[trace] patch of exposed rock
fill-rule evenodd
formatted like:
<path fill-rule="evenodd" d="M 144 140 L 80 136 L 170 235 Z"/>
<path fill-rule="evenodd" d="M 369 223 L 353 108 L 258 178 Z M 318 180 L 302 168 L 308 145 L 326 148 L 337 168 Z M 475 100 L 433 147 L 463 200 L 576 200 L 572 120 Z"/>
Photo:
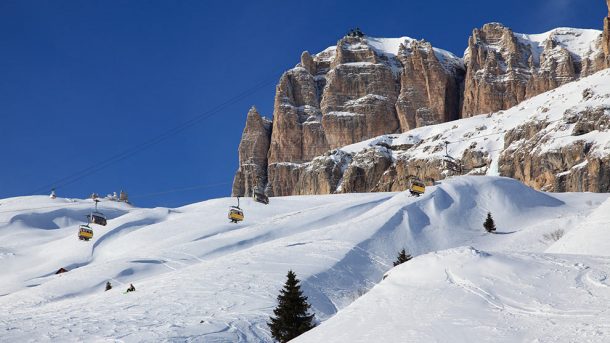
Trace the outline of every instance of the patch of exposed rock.
<path fill-rule="evenodd" d="M 526 123 L 506 133 L 505 138 L 505 149 L 500 157 L 499 166 L 501 175 L 518 179 L 530 186 L 542 190 L 562 192 L 580 192 L 584 191 L 601 192 L 610 192 L 610 156 L 602 151 L 603 147 L 597 146 L 590 141 L 588 134 L 608 133 L 610 129 L 610 107 L 598 107 L 587 109 L 577 113 L 570 111 L 566 112 L 562 121 L 551 126 L 547 123 Z M 553 148 L 553 140 L 563 138 L 573 140 L 572 143 Z M 572 139 L 575 137 L 582 137 L 582 139 Z"/>

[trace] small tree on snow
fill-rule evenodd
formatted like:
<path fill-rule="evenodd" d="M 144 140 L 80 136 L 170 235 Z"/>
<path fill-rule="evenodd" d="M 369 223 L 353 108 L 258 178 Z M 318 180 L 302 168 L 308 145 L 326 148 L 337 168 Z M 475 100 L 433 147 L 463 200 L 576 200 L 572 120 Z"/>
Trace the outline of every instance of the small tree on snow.
<path fill-rule="evenodd" d="M 307 298 L 300 289 L 299 281 L 294 273 L 291 269 L 287 275 L 287 280 L 277 299 L 279 304 L 273 311 L 274 315 L 267 324 L 271 330 L 272 337 L 280 343 L 288 342 L 290 340 L 315 327 L 314 321 L 314 314 L 307 314 L 310 307 L 307 301 Z"/>
<path fill-rule="evenodd" d="M 496 231 L 496 227 L 494 221 L 490 212 L 488 212 L 487 217 L 483 225 L 485 229 L 488 233 L 493 233 Z"/>
<path fill-rule="evenodd" d="M 405 249 L 402 249 L 398 255 L 397 259 L 394 263 L 393 261 L 393 266 L 397 266 L 412 259 L 412 257 L 411 255 L 406 253 Z"/>

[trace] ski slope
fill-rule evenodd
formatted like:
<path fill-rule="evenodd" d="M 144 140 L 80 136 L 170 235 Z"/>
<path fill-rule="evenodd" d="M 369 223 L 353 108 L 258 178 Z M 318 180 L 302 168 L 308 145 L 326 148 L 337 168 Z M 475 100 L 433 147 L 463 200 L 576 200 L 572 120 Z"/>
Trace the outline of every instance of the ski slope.
<path fill-rule="evenodd" d="M 610 296 L 610 258 L 606 257 L 556 255 L 552 254 L 487 252 L 467 246 L 424 255 L 401 265 L 390 272 L 387 278 L 365 295 L 319 327 L 302 335 L 291 342 L 298 343 L 329 342 L 572 342 L 607 342 L 610 335 L 608 300 Z"/>
<path fill-rule="evenodd" d="M 407 192 L 276 197 L 267 206 L 242 198 L 246 221 L 232 225 L 225 216 L 229 206 L 234 204 L 234 198 L 215 199 L 175 209 L 161 208 L 145 209 L 111 201 L 99 203 L 109 218 L 107 227 L 94 226 L 94 239 L 86 243 L 75 238 L 79 222 L 91 210 L 92 200 L 55 199 L 39 196 L 0 200 L 0 317 L 0 341 L 27 342 L 117 340 L 125 342 L 178 341 L 231 342 L 272 342 L 266 323 L 276 304 L 276 297 L 290 268 L 295 271 L 318 319 L 326 322 L 301 338 L 309 342 L 332 341 L 315 339 L 340 330 L 358 332 L 353 325 L 378 332 L 361 308 L 374 314 L 374 307 L 365 301 L 388 303 L 416 309 L 435 309 L 426 313 L 404 312 L 413 319 L 405 322 L 395 311 L 393 327 L 403 330 L 406 323 L 419 321 L 417 332 L 429 335 L 415 341 L 442 341 L 452 333 L 438 317 L 466 325 L 471 319 L 489 325 L 496 319 L 505 321 L 506 328 L 517 328 L 527 322 L 526 329 L 505 330 L 490 337 L 511 341 L 546 336 L 541 324 L 575 322 L 583 336 L 606 332 L 606 326 L 596 325 L 609 318 L 590 305 L 589 296 L 603 306 L 610 297 L 606 288 L 604 258 L 573 255 L 564 258 L 542 253 L 552 245 L 542 235 L 563 228 L 568 236 L 590 215 L 603 210 L 609 194 L 574 193 L 556 194 L 537 192 L 510 178 L 465 176 L 446 180 L 429 188 L 421 198 L 410 197 Z M 423 255 L 390 272 L 388 278 L 376 286 L 388 271 L 399 250 L 405 247 L 414 255 Z M 592 267 L 591 281 L 573 281 L 575 262 Z M 499 234 L 486 234 L 481 225 L 488 211 L 494 215 Z M 553 300 L 561 310 L 582 312 L 583 316 L 545 316 Z M 523 317 L 497 308 L 508 305 L 543 314 Z M 493 289 L 487 300 L 475 287 L 494 281 L 501 289 Z M 487 330 L 463 330 L 463 342 L 470 341 Z M 490 313 L 497 313 L 483 322 L 473 303 Z M 451 279 L 442 272 L 443 264 L 453 265 Z M 382 332 L 366 341 L 403 341 L 407 340 L 383 340 Z M 133 293 L 122 293 L 131 282 L 138 290 Z M 359 321 L 346 327 L 341 323 L 356 316 Z M 389 296 L 396 293 L 404 293 L 404 303 Z M 548 283 L 538 279 L 546 269 Z M 106 280 L 115 287 L 104 293 Z M 560 297 L 578 295 L 571 303 Z M 54 275 L 61 266 L 71 271 Z M 590 321 L 592 312 L 599 320 Z"/>
<path fill-rule="evenodd" d="M 582 254 L 606 256 L 610 256 L 610 200 L 607 200 L 573 230 L 566 234 L 556 243 L 547 249 L 547 252 L 552 253 L 575 254 Z"/>

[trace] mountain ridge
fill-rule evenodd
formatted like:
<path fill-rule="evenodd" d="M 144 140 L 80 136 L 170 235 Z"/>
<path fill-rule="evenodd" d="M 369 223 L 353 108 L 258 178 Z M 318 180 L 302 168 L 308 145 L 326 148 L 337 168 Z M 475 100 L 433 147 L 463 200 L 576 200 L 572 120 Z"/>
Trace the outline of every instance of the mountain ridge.
<path fill-rule="evenodd" d="M 232 195 L 250 195 L 253 191 L 264 192 L 271 196 L 298 194 L 326 194 L 341 191 L 376 191 L 374 185 L 389 168 L 402 169 L 378 152 L 371 155 L 380 165 L 358 185 L 339 187 L 344 179 L 347 154 L 333 157 L 344 162 L 318 165 L 314 174 L 308 172 L 317 158 L 343 147 L 386 134 L 400 134 L 421 127 L 456 121 L 480 113 L 499 113 L 537 95 L 594 74 L 610 65 L 610 50 L 606 48 L 609 27 L 605 24 L 605 30 L 558 28 L 539 34 L 521 34 L 495 22 L 474 30 L 462 59 L 425 41 L 408 38 L 343 37 L 337 44 L 313 55 L 303 51 L 300 63 L 282 75 L 277 87 L 271 129 L 254 124 L 264 118 L 256 111 L 250 111 L 239 149 L 240 165 L 234 179 Z M 599 191 L 606 188 L 581 182 L 554 182 L 550 176 L 533 182 L 516 166 L 512 168 L 501 168 L 501 175 L 516 177 L 534 187 L 558 191 L 582 190 Z M 456 156 L 470 169 L 488 164 L 479 151 L 472 151 L 469 156 Z M 407 173 L 388 171 L 396 176 L 417 175 L 415 162 Z M 552 168 L 565 170 L 582 162 L 580 157 L 578 163 L 561 163 Z M 437 181 L 441 176 L 425 172 L 418 176 Z M 356 174 L 368 173 L 357 169 Z"/>

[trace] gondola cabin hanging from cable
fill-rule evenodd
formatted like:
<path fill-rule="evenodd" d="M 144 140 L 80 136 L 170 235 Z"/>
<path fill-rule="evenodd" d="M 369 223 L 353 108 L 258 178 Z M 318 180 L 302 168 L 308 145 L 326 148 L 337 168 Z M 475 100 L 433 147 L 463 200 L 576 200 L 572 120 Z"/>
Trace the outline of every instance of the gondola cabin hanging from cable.
<path fill-rule="evenodd" d="M 239 208 L 234 206 L 230 208 L 228 216 L 232 223 L 237 223 L 241 221 L 243 221 L 244 217 L 243 211 Z"/>
<path fill-rule="evenodd" d="M 253 199 L 257 202 L 265 204 L 269 204 L 269 199 L 264 193 L 260 192 L 253 191 Z"/>
<path fill-rule="evenodd" d="M 415 196 L 419 196 L 425 192 L 425 185 L 420 179 L 416 178 L 412 178 L 409 183 L 409 190 L 411 194 Z"/>
<path fill-rule="evenodd" d="M 97 205 L 99 201 L 98 199 L 94 199 L 95 203 L 95 211 L 88 215 L 89 222 L 92 223 L 104 226 L 107 225 L 107 220 L 105 215 L 97 210 Z"/>
<path fill-rule="evenodd" d="M 244 220 L 244 214 L 242 210 L 239 206 L 239 197 L 237 197 L 237 206 L 231 206 L 229 210 L 228 217 L 232 223 L 237 223 Z"/>
<path fill-rule="evenodd" d="M 93 236 L 93 230 L 88 225 L 84 224 L 79 226 L 79 230 L 78 235 L 79 240 L 83 240 L 87 241 L 91 239 Z"/>

